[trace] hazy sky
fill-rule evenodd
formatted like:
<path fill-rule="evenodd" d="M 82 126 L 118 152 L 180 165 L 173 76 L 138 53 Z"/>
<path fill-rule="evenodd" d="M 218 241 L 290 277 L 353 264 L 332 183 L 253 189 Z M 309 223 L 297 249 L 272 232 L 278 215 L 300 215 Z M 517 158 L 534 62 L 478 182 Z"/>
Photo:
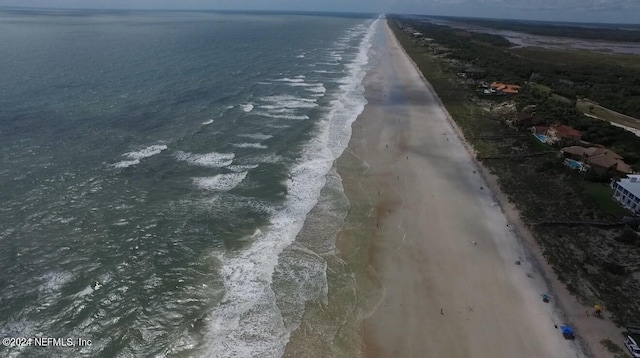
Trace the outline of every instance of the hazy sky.
<path fill-rule="evenodd" d="M 640 23 L 640 0 L 0 0 L 0 6 L 85 8 L 134 9 L 208 9 L 231 10 L 294 10 L 317 11 L 339 11 L 381 13 L 399 13 L 509 18 L 590 22 L 613 22 Z"/>

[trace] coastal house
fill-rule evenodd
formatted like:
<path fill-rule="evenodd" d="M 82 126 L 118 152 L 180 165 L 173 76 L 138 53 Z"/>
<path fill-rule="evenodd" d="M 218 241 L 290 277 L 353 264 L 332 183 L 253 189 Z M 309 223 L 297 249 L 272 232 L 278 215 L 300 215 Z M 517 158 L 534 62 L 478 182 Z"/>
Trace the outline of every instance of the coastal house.
<path fill-rule="evenodd" d="M 547 135 L 557 141 L 564 139 L 571 141 L 578 142 L 580 141 L 582 136 L 581 132 L 569 126 L 555 124 L 548 128 Z"/>
<path fill-rule="evenodd" d="M 545 120 L 543 117 L 535 115 L 535 114 L 528 111 L 521 111 L 516 113 L 515 117 L 511 120 L 511 124 L 519 128 L 529 128 L 533 126 L 539 126 L 544 124 Z"/>
<path fill-rule="evenodd" d="M 463 69 L 462 74 L 463 72 L 466 78 L 475 79 L 479 79 L 484 78 L 486 74 L 485 70 L 482 69 L 477 67 L 469 66 Z"/>
<path fill-rule="evenodd" d="M 631 167 L 623 161 L 621 156 L 609 149 L 599 146 L 590 147 L 570 146 L 561 149 L 565 157 L 566 158 L 578 161 L 586 164 L 590 167 L 590 171 L 597 175 L 601 176 L 624 177 L 632 173 Z"/>
<path fill-rule="evenodd" d="M 635 214 L 640 214 L 640 175 L 629 175 L 629 177 L 618 180 L 612 180 L 611 186 L 614 190 L 613 199 L 620 203 L 620 205 L 631 211 Z"/>
<path fill-rule="evenodd" d="M 511 84 L 507 84 L 499 82 L 493 82 L 490 84 L 490 88 L 498 92 L 500 92 L 506 94 L 518 94 L 521 87 L 522 86 Z"/>
<path fill-rule="evenodd" d="M 545 140 L 542 141 L 551 145 L 560 141 L 571 142 L 579 142 L 582 136 L 581 132 L 571 127 L 564 125 L 559 124 L 555 124 L 551 126 L 533 126 L 531 129 L 534 135 L 539 139 L 545 136 Z"/>

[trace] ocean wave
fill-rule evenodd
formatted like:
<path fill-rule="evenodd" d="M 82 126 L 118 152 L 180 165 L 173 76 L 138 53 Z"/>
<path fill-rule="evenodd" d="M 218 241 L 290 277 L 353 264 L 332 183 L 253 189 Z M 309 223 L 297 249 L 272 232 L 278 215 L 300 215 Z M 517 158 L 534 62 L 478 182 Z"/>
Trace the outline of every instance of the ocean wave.
<path fill-rule="evenodd" d="M 271 118 L 279 119 L 300 120 L 304 120 L 309 119 L 309 116 L 305 115 L 294 115 L 278 114 L 263 112 L 255 112 L 255 114 L 261 116 Z"/>
<path fill-rule="evenodd" d="M 203 154 L 196 154 L 179 151 L 174 155 L 178 160 L 185 161 L 191 164 L 205 167 L 216 168 L 224 167 L 230 165 L 235 157 L 235 153 L 220 153 L 214 152 Z"/>
<path fill-rule="evenodd" d="M 216 191 L 228 191 L 236 187 L 244 180 L 248 173 L 247 171 L 235 173 L 219 174 L 214 176 L 208 177 L 193 178 L 194 184 L 200 188 L 205 190 Z"/>
<path fill-rule="evenodd" d="M 140 163 L 140 160 L 139 160 L 135 159 L 137 160 L 123 161 L 112 164 L 113 167 L 118 168 L 126 168 L 132 166 L 134 166 Z"/>
<path fill-rule="evenodd" d="M 254 107 L 255 106 L 251 103 L 247 103 L 249 104 L 244 104 L 240 105 L 243 111 L 247 113 L 252 111 Z"/>
<path fill-rule="evenodd" d="M 260 106 L 260 108 L 269 109 L 278 109 L 282 108 L 293 109 L 308 109 L 318 107 L 317 99 L 306 98 L 298 97 L 287 95 L 281 95 L 279 96 L 268 96 L 261 99 L 262 103 L 263 102 L 271 103 Z"/>
<path fill-rule="evenodd" d="M 273 81 L 281 82 L 298 83 L 304 82 L 304 79 L 300 78 L 284 78 L 280 79 L 277 79 Z"/>
<path fill-rule="evenodd" d="M 131 159 L 138 159 L 136 160 L 147 158 L 158 154 L 168 148 L 166 145 L 153 145 L 137 151 L 129 152 L 122 155 Z"/>
<path fill-rule="evenodd" d="M 137 165 L 139 164 L 141 159 L 144 159 L 156 155 L 169 148 L 165 145 L 153 145 L 142 149 L 137 151 L 128 152 L 121 155 L 130 159 L 122 161 L 112 164 L 113 167 L 118 168 L 125 168 Z"/>
<path fill-rule="evenodd" d="M 254 133 L 252 134 L 239 134 L 238 137 L 248 138 L 252 139 L 261 140 L 266 140 L 272 138 L 273 136 L 271 135 L 259 133 Z"/>
<path fill-rule="evenodd" d="M 260 165 L 256 164 L 241 164 L 237 165 L 231 165 L 226 168 L 234 172 L 242 172 L 257 168 Z"/>
<path fill-rule="evenodd" d="M 374 21 L 369 27 L 361 42 L 356 59 L 349 68 L 348 75 L 351 79 L 350 83 L 340 88 L 340 92 L 331 104 L 331 110 L 318 124 L 316 136 L 306 146 L 298 163 L 291 169 L 289 178 L 286 182 L 287 196 L 284 205 L 272 215 L 268 227 L 251 235 L 249 247 L 236 253 L 229 253 L 222 257 L 222 271 L 225 289 L 225 299 L 210 313 L 209 326 L 210 330 L 204 340 L 209 343 L 207 355 L 218 357 L 282 356 L 291 333 L 285 325 L 272 288 L 273 276 L 281 253 L 294 242 L 303 225 L 308 214 L 316 204 L 329 172 L 335 160 L 344 150 L 350 136 L 350 126 L 363 109 L 366 103 L 362 81 L 366 72 L 367 56 L 378 21 Z M 316 273 L 323 278 L 324 293 L 326 293 L 326 271 Z M 297 292 L 301 300 L 305 300 L 304 293 Z"/>
<path fill-rule="evenodd" d="M 269 148 L 265 145 L 263 145 L 259 143 L 237 143 L 232 145 L 235 147 L 240 148 L 247 148 L 264 149 Z"/>
<path fill-rule="evenodd" d="M 210 119 L 202 123 L 202 125 L 209 125 L 213 123 L 215 121 L 212 119 Z"/>

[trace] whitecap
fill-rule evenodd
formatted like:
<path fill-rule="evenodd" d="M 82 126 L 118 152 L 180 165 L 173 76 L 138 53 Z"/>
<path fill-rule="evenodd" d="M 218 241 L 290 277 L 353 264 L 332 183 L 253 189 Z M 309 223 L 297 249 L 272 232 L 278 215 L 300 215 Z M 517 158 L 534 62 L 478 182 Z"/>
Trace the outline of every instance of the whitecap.
<path fill-rule="evenodd" d="M 140 163 L 140 160 L 136 159 L 137 160 L 123 161 L 113 164 L 113 167 L 118 168 L 125 168 L 136 165 Z"/>
<path fill-rule="evenodd" d="M 256 164 L 242 164 L 238 165 L 232 165 L 226 168 L 228 169 L 235 172 L 242 172 L 253 169 L 257 168 L 260 165 Z"/>
<path fill-rule="evenodd" d="M 263 145 L 259 143 L 237 143 L 232 145 L 235 147 L 240 148 L 250 148 L 261 149 L 265 149 L 268 147 L 265 145 Z"/>
<path fill-rule="evenodd" d="M 241 137 L 259 140 L 265 140 L 269 139 L 273 137 L 272 135 L 258 133 L 255 133 L 251 134 L 240 134 L 237 136 Z"/>
<path fill-rule="evenodd" d="M 142 149 L 137 151 L 128 152 L 121 155 L 130 159 L 122 161 L 112 164 L 113 167 L 118 168 L 125 168 L 139 164 L 141 159 L 147 158 L 156 155 L 169 148 L 165 145 L 153 145 Z"/>
<path fill-rule="evenodd" d="M 244 104 L 240 105 L 243 111 L 247 113 L 252 111 L 254 107 L 255 106 L 251 103 L 247 103 L 249 104 Z"/>
<path fill-rule="evenodd" d="M 220 153 L 214 152 L 202 154 L 196 154 L 178 151 L 174 156 L 179 160 L 188 162 L 189 164 L 201 166 L 205 167 L 216 168 L 224 167 L 230 165 L 235 157 L 235 153 Z"/>
<path fill-rule="evenodd" d="M 215 121 L 212 119 L 210 119 L 202 123 L 204 125 L 209 125 L 213 123 Z"/>
<path fill-rule="evenodd" d="M 138 160 L 150 157 L 158 154 L 168 148 L 166 145 L 154 145 L 147 147 L 138 151 L 129 152 L 122 155 L 132 159 L 136 159 Z"/>
<path fill-rule="evenodd" d="M 265 117 L 279 119 L 300 120 L 304 120 L 309 119 L 309 116 L 305 115 L 293 115 L 277 114 L 262 112 L 257 112 L 254 114 L 259 115 Z"/>
<path fill-rule="evenodd" d="M 194 184 L 200 188 L 205 190 L 216 191 L 228 191 L 234 188 L 242 182 L 246 176 L 248 172 L 243 172 L 233 173 L 214 175 L 216 176 L 207 177 L 193 178 Z"/>
<path fill-rule="evenodd" d="M 280 79 L 276 79 L 275 81 L 281 82 L 298 83 L 304 82 L 304 79 L 300 78 L 284 78 Z"/>

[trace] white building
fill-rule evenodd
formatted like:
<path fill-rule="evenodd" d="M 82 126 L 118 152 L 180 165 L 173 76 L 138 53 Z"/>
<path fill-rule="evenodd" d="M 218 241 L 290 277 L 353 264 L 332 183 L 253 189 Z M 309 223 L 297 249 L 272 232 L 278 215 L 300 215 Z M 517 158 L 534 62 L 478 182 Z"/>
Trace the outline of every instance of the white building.
<path fill-rule="evenodd" d="M 624 207 L 636 214 L 640 214 L 640 175 L 628 175 L 628 178 L 623 178 L 618 181 L 613 181 L 611 185 L 614 190 L 613 199 L 619 202 Z"/>

